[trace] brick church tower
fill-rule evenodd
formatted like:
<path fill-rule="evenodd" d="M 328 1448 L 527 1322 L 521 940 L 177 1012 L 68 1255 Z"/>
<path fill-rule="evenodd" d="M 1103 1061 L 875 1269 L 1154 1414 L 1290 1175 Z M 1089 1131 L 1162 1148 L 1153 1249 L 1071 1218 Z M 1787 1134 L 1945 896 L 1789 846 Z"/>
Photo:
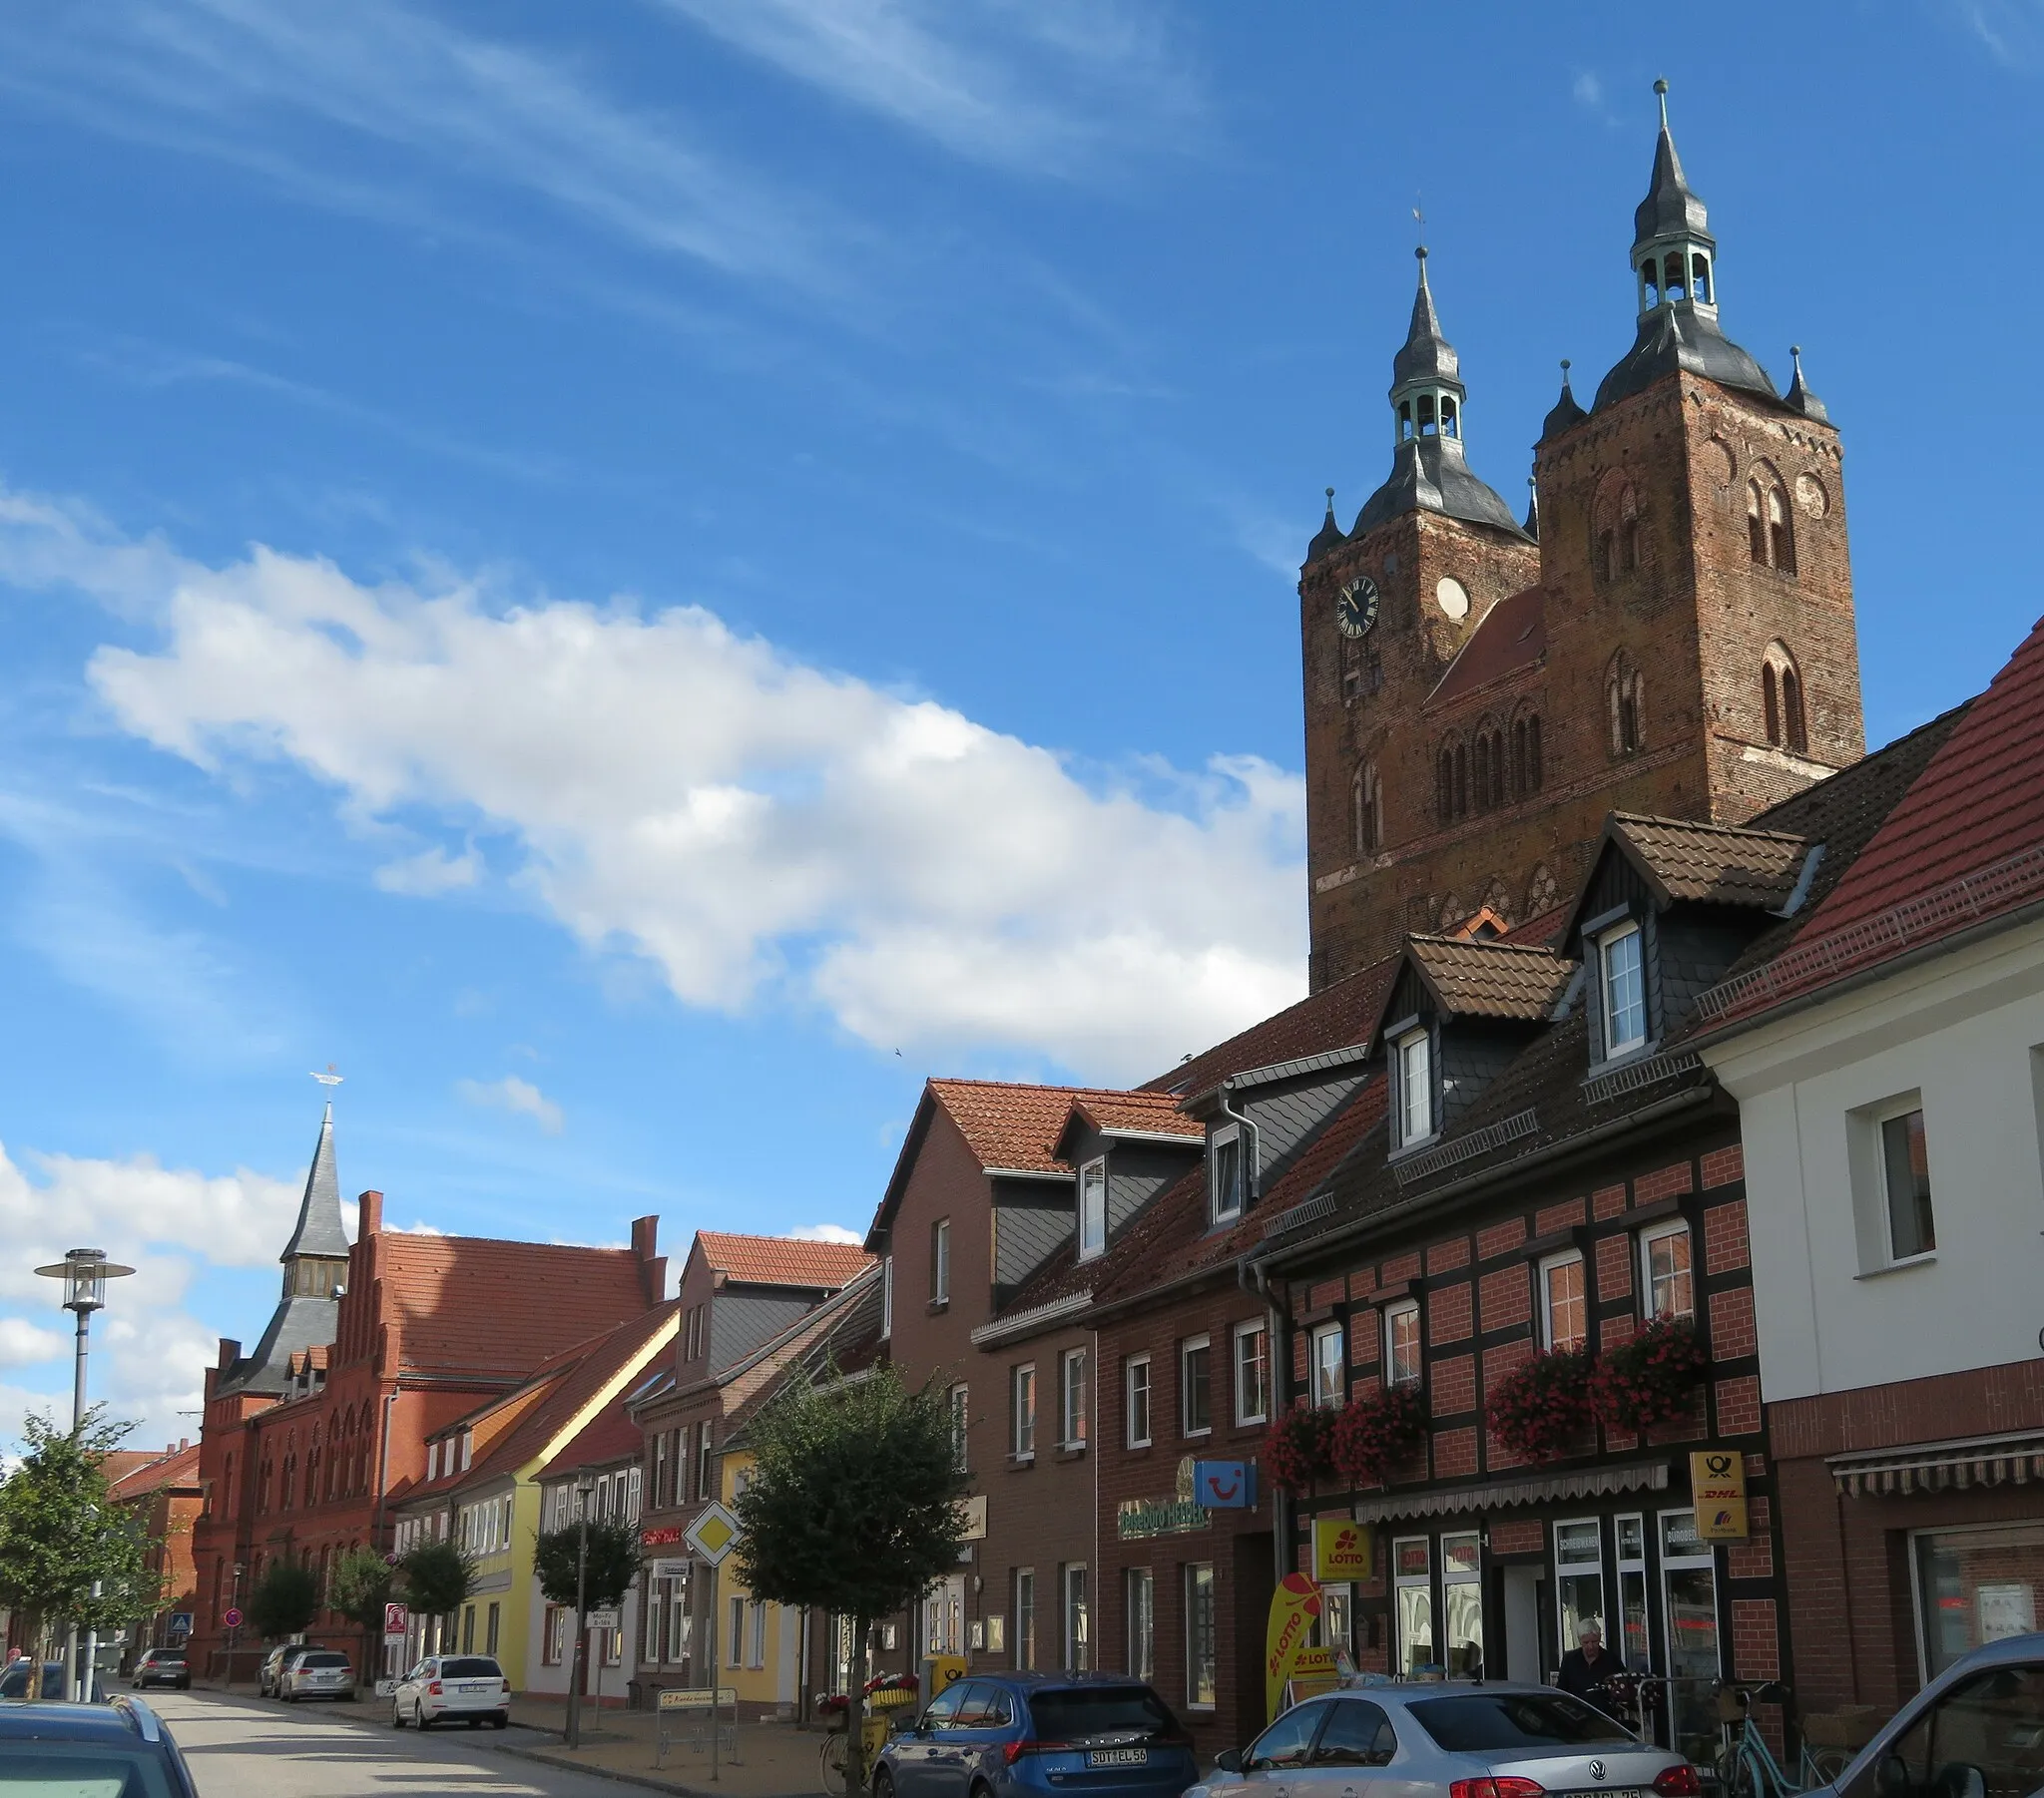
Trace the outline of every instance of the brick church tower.
<path fill-rule="evenodd" d="M 1738 823 L 1864 753 L 1839 438 L 1796 367 L 1787 395 L 1719 326 L 1718 246 L 1679 161 L 1663 107 L 1649 194 L 1637 210 L 1631 261 L 1638 309 L 1636 340 L 1583 410 L 1566 378 L 1534 452 L 1535 501 L 1523 525 L 1467 464 L 1459 364 L 1439 325 L 1423 250 L 1410 330 L 1392 365 L 1393 471 L 1344 534 L 1329 511 L 1301 570 L 1312 985 L 1315 990 L 1388 952 L 1406 931 L 1507 929 L 1548 911 L 1572 890 L 1612 808 Z"/>

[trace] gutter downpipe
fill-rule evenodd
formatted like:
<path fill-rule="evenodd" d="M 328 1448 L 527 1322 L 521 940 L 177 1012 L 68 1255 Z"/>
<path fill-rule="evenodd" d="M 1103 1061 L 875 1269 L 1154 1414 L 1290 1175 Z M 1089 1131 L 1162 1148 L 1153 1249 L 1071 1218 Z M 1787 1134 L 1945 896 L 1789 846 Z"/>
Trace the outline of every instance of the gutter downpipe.
<path fill-rule="evenodd" d="M 1270 1393 L 1268 1403 L 1275 1423 L 1281 1379 L 1288 1384 L 1290 1363 L 1289 1314 L 1279 1310 L 1271 1292 L 1267 1271 L 1261 1263 L 1247 1259 L 1238 1266 L 1239 1283 L 1247 1290 L 1254 1289 L 1265 1299 L 1268 1314 L 1267 1337 L 1271 1352 L 1269 1375 Z M 1252 1208 L 1261 1188 L 1261 1130 L 1249 1114 L 1234 1110 L 1230 1103 L 1233 1081 L 1224 1079 L 1216 1093 L 1220 1112 L 1236 1124 L 1249 1138 L 1249 1152 L 1245 1162 L 1245 1210 Z M 1291 1508 L 1288 1496 L 1274 1487 L 1272 1493 L 1275 1575 L 1280 1582 L 1288 1571 L 1291 1549 Z"/>

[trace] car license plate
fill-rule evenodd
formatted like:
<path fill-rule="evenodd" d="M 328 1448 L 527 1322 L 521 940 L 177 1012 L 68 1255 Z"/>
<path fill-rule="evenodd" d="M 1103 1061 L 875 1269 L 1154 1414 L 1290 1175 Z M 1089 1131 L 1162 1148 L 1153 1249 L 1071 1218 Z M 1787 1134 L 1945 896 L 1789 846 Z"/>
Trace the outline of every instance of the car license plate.
<path fill-rule="evenodd" d="M 454 1688 L 459 1692 L 465 1694 L 483 1693 L 490 1688 L 482 1684 L 463 1684 Z"/>
<path fill-rule="evenodd" d="M 1148 1750 L 1142 1747 L 1129 1748 L 1099 1749 L 1088 1752 L 1088 1764 L 1095 1767 L 1116 1766 L 1135 1766 L 1147 1764 Z"/>

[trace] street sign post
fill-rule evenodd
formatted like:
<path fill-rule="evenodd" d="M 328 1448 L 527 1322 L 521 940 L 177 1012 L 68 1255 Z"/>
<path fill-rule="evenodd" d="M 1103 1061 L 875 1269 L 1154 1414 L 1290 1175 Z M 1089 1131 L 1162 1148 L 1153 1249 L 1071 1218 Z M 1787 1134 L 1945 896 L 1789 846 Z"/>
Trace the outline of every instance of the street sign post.
<path fill-rule="evenodd" d="M 707 1606 L 709 1614 L 708 1656 L 712 1667 L 716 1667 L 718 1621 L 717 1571 L 738 1546 L 743 1530 L 736 1516 L 718 1500 L 708 1503 L 684 1533 L 684 1542 L 708 1566 L 710 1573 Z M 717 1710 L 713 1703 L 711 1735 L 711 1780 L 721 1778 Z"/>
<path fill-rule="evenodd" d="M 386 1602 L 384 1607 L 383 1639 L 386 1646 L 402 1644 L 408 1636 L 409 1616 L 407 1604 L 398 1602 Z"/>
<path fill-rule="evenodd" d="M 244 1619 L 242 1611 L 235 1607 L 231 1607 L 224 1613 L 223 1621 L 226 1626 L 231 1629 L 239 1628 Z"/>

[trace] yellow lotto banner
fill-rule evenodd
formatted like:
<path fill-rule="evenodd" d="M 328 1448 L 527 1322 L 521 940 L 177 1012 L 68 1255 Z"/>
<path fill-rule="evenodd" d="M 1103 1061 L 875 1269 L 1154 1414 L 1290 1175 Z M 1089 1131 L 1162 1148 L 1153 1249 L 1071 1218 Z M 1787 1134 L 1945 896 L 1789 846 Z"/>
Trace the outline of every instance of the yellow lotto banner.
<path fill-rule="evenodd" d="M 1698 1539 L 1706 1542 L 1747 1540 L 1750 1534 L 1744 1454 L 1730 1450 L 1693 1452 L 1690 1457 L 1693 1498 Z"/>
<path fill-rule="evenodd" d="M 1359 1582 L 1370 1580 L 1374 1571 L 1373 1542 L 1369 1528 L 1347 1519 L 1314 1519 L 1312 1526 L 1313 1575 L 1321 1583 Z"/>
<path fill-rule="evenodd" d="M 1269 1618 L 1266 1655 L 1267 1717 L 1276 1717 L 1286 1684 L 1307 1641 L 1312 1621 L 1320 1614 L 1321 1602 L 1317 1585 L 1304 1573 L 1293 1573 L 1282 1577 L 1274 1593 Z"/>

